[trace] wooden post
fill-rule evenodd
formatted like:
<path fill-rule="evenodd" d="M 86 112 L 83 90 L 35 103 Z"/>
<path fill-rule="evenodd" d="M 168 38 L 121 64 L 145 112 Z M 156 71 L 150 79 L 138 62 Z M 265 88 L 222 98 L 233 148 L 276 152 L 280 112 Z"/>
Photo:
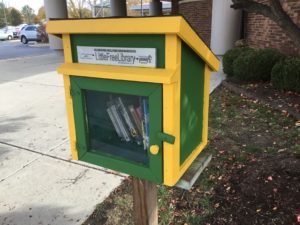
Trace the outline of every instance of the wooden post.
<path fill-rule="evenodd" d="M 135 222 L 136 225 L 158 225 L 158 217 L 157 196 L 157 188 L 156 184 L 153 183 L 148 181 L 133 177 L 133 210 Z"/>

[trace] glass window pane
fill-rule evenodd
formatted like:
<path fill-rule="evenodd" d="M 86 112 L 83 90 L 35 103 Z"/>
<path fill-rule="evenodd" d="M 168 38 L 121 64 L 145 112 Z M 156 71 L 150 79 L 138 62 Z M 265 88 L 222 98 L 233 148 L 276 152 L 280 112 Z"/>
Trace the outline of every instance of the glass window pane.
<path fill-rule="evenodd" d="M 86 114 L 86 121 L 88 133 L 88 138 L 89 150 L 95 152 L 100 152 L 103 154 L 107 154 L 128 160 L 148 165 L 149 163 L 147 152 L 149 145 L 149 102 L 148 97 L 144 97 L 132 95 L 119 94 L 115 94 L 104 92 L 85 90 Z"/>

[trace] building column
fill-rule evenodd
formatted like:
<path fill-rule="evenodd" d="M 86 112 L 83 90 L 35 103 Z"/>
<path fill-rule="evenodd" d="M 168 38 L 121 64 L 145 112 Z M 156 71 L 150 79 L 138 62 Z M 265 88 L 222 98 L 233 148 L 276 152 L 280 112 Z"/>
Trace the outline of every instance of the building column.
<path fill-rule="evenodd" d="M 162 2 L 161 4 L 160 0 L 152 0 L 152 2 L 150 4 L 150 10 L 149 15 L 152 16 L 159 16 L 163 15 L 162 10 Z"/>
<path fill-rule="evenodd" d="M 171 0 L 172 7 L 171 14 L 173 15 L 177 15 L 179 12 L 179 5 L 178 0 Z"/>
<path fill-rule="evenodd" d="M 242 23 L 241 22 L 241 10 L 237 10 L 230 8 L 232 1 L 230 0 L 213 0 L 212 13 L 211 41 L 211 49 L 215 54 L 220 56 L 224 55 L 226 51 L 234 47 L 234 42 L 240 39 L 240 32 Z"/>
<path fill-rule="evenodd" d="M 111 16 L 114 17 L 126 17 L 127 15 L 127 9 L 126 0 L 112 0 L 110 1 L 111 7 Z"/>
<path fill-rule="evenodd" d="M 67 4 L 66 0 L 44 0 L 44 4 L 46 16 L 46 19 L 49 20 L 49 18 L 68 18 L 67 5 Z M 52 35 L 49 35 L 49 39 L 50 47 L 51 49 L 58 50 L 63 49 L 62 40 Z"/>

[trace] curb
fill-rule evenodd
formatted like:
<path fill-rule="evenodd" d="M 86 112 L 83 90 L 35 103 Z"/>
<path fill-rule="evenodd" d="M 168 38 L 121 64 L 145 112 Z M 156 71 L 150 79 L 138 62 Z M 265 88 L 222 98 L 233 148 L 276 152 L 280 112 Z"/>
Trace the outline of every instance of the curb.
<path fill-rule="evenodd" d="M 41 57 L 47 55 L 54 54 L 58 54 L 58 55 L 63 57 L 63 51 L 61 50 L 52 50 L 52 51 L 48 53 L 44 53 L 39 55 L 30 55 L 13 58 L 4 59 L 0 59 L 0 63 L 2 61 L 13 61 L 24 60 L 28 59 L 32 60 L 34 58 Z"/>
<path fill-rule="evenodd" d="M 49 43 L 42 44 L 40 43 L 35 43 L 33 44 L 27 44 L 28 47 L 41 48 L 46 47 L 50 47 Z"/>

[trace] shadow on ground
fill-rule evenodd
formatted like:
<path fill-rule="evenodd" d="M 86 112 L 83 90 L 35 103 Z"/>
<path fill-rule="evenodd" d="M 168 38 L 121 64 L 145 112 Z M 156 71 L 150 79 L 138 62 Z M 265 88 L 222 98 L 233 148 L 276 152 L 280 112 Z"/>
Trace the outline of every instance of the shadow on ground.
<path fill-rule="evenodd" d="M 8 133 L 12 133 L 16 132 L 25 126 L 25 124 L 23 121 L 34 118 L 33 116 L 22 116 L 20 117 L 11 118 L 3 117 L 5 118 L 0 118 L 0 135 L 3 134 Z M 2 140 L 1 137 L 0 140 Z"/>
<path fill-rule="evenodd" d="M 52 205 L 46 206 L 40 206 L 32 205 L 28 204 L 28 205 L 21 208 L 16 208 L 12 205 L 0 205 L 0 207 L 6 208 L 7 213 L 0 213 L 0 225 L 63 225 L 71 225 L 80 224 L 87 218 L 81 216 L 77 213 L 72 212 L 67 208 L 63 207 L 51 206 Z"/>

